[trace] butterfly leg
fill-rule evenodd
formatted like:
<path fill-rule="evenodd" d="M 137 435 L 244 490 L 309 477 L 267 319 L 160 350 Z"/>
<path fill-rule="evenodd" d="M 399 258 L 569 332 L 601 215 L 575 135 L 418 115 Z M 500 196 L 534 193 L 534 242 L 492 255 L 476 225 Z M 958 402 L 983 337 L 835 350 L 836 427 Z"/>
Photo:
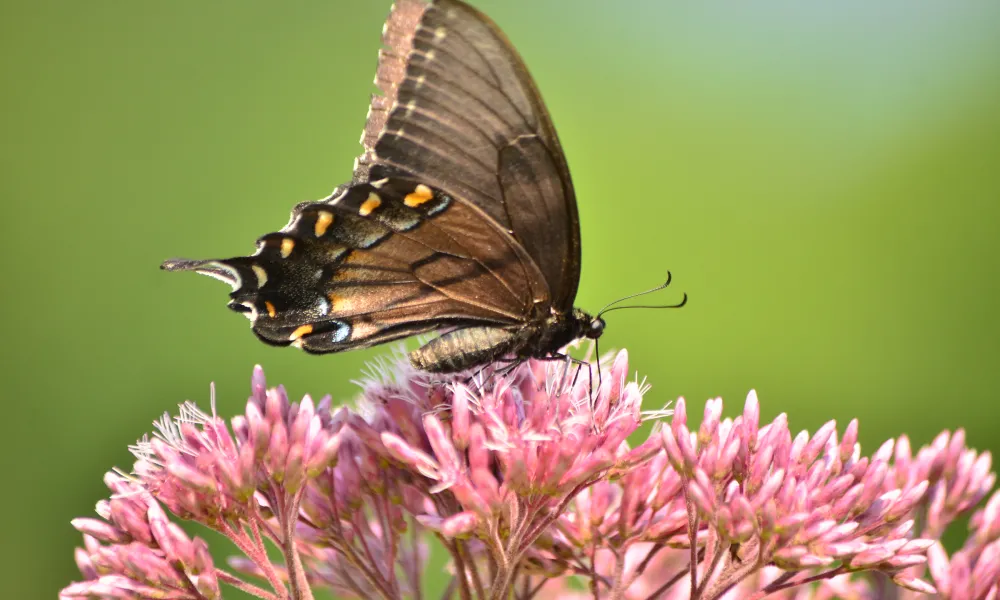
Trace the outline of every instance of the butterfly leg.
<path fill-rule="evenodd" d="M 516 357 L 502 357 L 496 359 L 491 363 L 485 365 L 478 369 L 469 379 L 470 382 L 476 380 L 489 368 L 499 364 L 510 365 L 501 370 L 494 370 L 494 372 L 488 379 L 481 382 L 481 384 L 476 386 L 480 394 L 485 391 L 486 383 L 498 375 L 505 376 L 518 366 L 523 363 L 523 360 Z"/>
<path fill-rule="evenodd" d="M 575 387 L 581 370 L 585 365 L 588 369 L 589 387 L 592 396 L 593 390 L 593 374 L 588 361 L 582 360 L 560 352 L 554 352 L 547 356 L 536 360 L 548 361 L 561 360 L 567 361 L 567 370 L 564 374 L 563 379 L 568 375 L 569 364 L 575 364 L 577 367 L 573 380 L 570 387 Z"/>

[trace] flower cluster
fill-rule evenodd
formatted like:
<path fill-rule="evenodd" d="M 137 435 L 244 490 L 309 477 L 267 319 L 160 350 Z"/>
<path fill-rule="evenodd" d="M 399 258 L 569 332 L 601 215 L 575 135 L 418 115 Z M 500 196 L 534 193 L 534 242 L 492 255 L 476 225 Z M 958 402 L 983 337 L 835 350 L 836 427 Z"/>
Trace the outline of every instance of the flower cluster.
<path fill-rule="evenodd" d="M 1000 492 L 983 504 L 995 484 L 990 455 L 966 448 L 963 432 L 945 433 L 914 454 L 905 435 L 864 456 L 857 441 L 857 420 L 839 432 L 835 422 L 792 436 L 785 414 L 762 426 L 757 396 L 751 391 L 741 415 L 724 419 L 722 400 L 709 400 L 698 428 L 689 428 L 686 401 L 678 399 L 670 412 L 642 413 L 641 402 L 649 387 L 631 379 L 625 351 L 591 373 L 558 361 L 533 361 L 476 374 L 442 378 L 413 370 L 403 357 L 377 365 L 354 409 L 331 410 L 331 400 L 290 402 L 283 388 L 267 388 L 261 368 L 255 370 L 246 411 L 229 422 L 185 402 L 178 417 L 159 420 L 156 433 L 132 448 L 137 460 L 130 474 L 110 473 L 105 480 L 113 495 L 98 504 L 99 519 L 76 519 L 73 524 L 85 537 L 76 555 L 83 579 L 64 588 L 61 598 L 158 598 L 190 600 L 221 598 L 224 584 L 264 599 L 312 599 L 314 590 L 327 589 L 341 597 L 420 598 L 432 544 L 451 556 L 449 594 L 470 599 L 531 598 L 901 598 L 933 596 L 952 599 L 1000 597 Z M 204 540 L 187 536 L 166 512 L 226 535 L 243 554 L 222 567 L 214 563 Z M 949 556 L 939 540 L 952 521 L 971 514 L 967 543 Z M 628 443 L 645 421 L 653 421 L 652 433 L 638 446 Z"/>
<path fill-rule="evenodd" d="M 81 518 L 73 520 L 73 526 L 85 535 L 85 547 L 76 550 L 76 561 L 86 581 L 73 584 L 63 590 L 62 597 L 74 597 L 203 598 L 212 599 L 221 597 L 218 576 L 206 543 L 200 538 L 190 539 L 180 527 L 170 521 L 158 502 L 139 484 L 109 472 L 104 481 L 114 494 L 111 499 L 98 502 L 97 511 L 104 520 Z"/>
<path fill-rule="evenodd" d="M 811 436 L 805 431 L 792 438 L 784 414 L 761 428 L 756 394 L 750 393 L 741 417 L 721 420 L 722 401 L 708 401 L 699 430 L 687 430 L 685 402 L 678 401 L 672 423 L 661 431 L 664 450 L 620 483 L 606 482 L 579 496 L 553 537 L 561 546 L 561 556 L 595 557 L 593 571 L 620 583 L 623 597 L 706 598 L 742 598 L 781 597 L 785 591 L 816 582 L 813 598 L 882 598 L 884 590 L 880 579 L 856 577 L 858 572 L 871 571 L 902 586 L 892 597 L 938 593 L 946 598 L 984 598 L 987 590 L 996 596 L 1000 577 L 999 493 L 973 518 L 974 532 L 963 550 L 949 563 L 938 540 L 947 525 L 976 506 L 990 491 L 996 479 L 990 471 L 991 457 L 965 448 L 963 433 L 943 434 L 912 458 L 907 437 L 884 443 L 871 457 L 862 457 L 857 443 L 858 423 L 853 420 L 838 439 L 835 422 L 827 423 Z M 933 584 L 921 578 L 929 549 Z M 958 576 L 961 589 L 947 587 Z M 982 578 L 969 577 L 973 565 Z M 802 589 L 786 596 L 802 598 Z"/>

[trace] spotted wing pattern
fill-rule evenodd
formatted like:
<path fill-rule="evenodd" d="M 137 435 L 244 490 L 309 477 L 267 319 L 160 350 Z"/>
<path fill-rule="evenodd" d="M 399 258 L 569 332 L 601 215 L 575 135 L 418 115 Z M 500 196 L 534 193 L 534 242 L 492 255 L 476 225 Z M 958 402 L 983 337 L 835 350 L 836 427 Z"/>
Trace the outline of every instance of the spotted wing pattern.
<path fill-rule="evenodd" d="M 373 345 L 447 326 L 511 326 L 536 317 L 549 305 L 548 289 L 532 260 L 506 231 L 469 202 L 412 180 L 395 178 L 352 185 L 329 199 L 297 206 L 287 227 L 260 237 L 255 255 L 219 260 L 174 260 L 163 264 L 167 270 L 194 270 L 231 284 L 230 308 L 246 314 L 259 338 L 273 345 L 297 345 L 310 352 L 327 353 Z"/>
<path fill-rule="evenodd" d="M 556 310 L 571 310 L 580 276 L 580 234 L 575 196 L 566 161 L 548 112 L 521 58 L 497 26 L 487 17 L 459 0 L 437 0 L 429 4 L 419 0 L 398 0 L 386 24 L 376 81 L 383 94 L 374 96 L 362 140 L 365 150 L 356 162 L 355 183 L 391 173 L 407 173 L 425 183 L 468 200 L 512 233 L 544 275 Z"/>

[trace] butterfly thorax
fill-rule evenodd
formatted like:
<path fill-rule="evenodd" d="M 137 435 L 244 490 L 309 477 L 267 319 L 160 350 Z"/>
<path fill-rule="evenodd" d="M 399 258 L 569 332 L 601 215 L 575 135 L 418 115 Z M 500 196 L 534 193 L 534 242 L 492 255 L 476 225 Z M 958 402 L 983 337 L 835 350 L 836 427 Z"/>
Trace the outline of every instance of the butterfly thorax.
<path fill-rule="evenodd" d="M 553 311 L 551 315 L 543 321 L 522 327 L 524 338 L 524 345 L 518 354 L 519 358 L 543 358 L 558 352 L 564 347 L 575 340 L 586 337 L 595 339 L 603 333 L 604 323 L 602 319 L 596 319 L 584 311 L 575 308 L 568 312 Z"/>
<path fill-rule="evenodd" d="M 448 332 L 410 353 L 410 361 L 415 367 L 429 372 L 446 373 L 460 372 L 476 366 L 499 361 L 520 361 L 532 358 L 545 358 L 561 355 L 561 349 L 573 341 L 584 337 L 595 339 L 603 333 L 604 321 L 578 309 L 567 312 L 554 312 L 547 318 L 508 327 L 470 327 Z"/>

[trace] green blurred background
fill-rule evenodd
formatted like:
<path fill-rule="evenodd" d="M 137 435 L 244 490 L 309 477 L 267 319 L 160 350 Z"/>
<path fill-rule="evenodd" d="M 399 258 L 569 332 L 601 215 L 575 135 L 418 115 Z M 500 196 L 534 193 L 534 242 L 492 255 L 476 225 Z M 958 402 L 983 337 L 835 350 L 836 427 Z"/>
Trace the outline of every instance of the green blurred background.
<path fill-rule="evenodd" d="M 675 275 L 672 299 L 687 290 L 692 300 L 682 311 L 628 311 L 611 314 L 605 346 L 629 347 L 635 368 L 653 383 L 649 407 L 683 394 L 699 409 L 705 398 L 722 395 L 734 413 L 750 388 L 758 389 L 766 418 L 787 411 L 794 430 L 859 417 L 864 450 L 905 431 L 920 445 L 942 428 L 966 427 L 971 446 L 1000 450 L 1000 319 L 996 314 L 1000 259 L 1000 10 L 998 2 L 756 2 L 722 7 L 638 0 L 478 0 L 520 49 L 539 83 L 563 140 L 578 191 L 584 239 L 584 270 L 578 305 L 588 309 L 659 282 L 668 268 Z M 162 273 L 157 266 L 165 257 L 232 255 L 252 250 L 254 237 L 283 225 L 293 204 L 322 197 L 351 175 L 388 0 L 220 1 L 4 0 L 0 5 L 0 197 L 2 201 L 3 383 L 3 598 L 50 598 L 76 575 L 71 554 L 80 537 L 68 525 L 107 493 L 100 479 L 109 467 L 131 465 L 125 446 L 150 429 L 151 420 L 187 398 L 207 402 L 209 381 L 217 382 L 221 414 L 241 410 L 255 362 L 293 392 L 350 398 L 362 363 L 384 349 L 321 358 L 256 342 L 243 318 L 223 308 L 228 289 L 206 278 Z"/>

